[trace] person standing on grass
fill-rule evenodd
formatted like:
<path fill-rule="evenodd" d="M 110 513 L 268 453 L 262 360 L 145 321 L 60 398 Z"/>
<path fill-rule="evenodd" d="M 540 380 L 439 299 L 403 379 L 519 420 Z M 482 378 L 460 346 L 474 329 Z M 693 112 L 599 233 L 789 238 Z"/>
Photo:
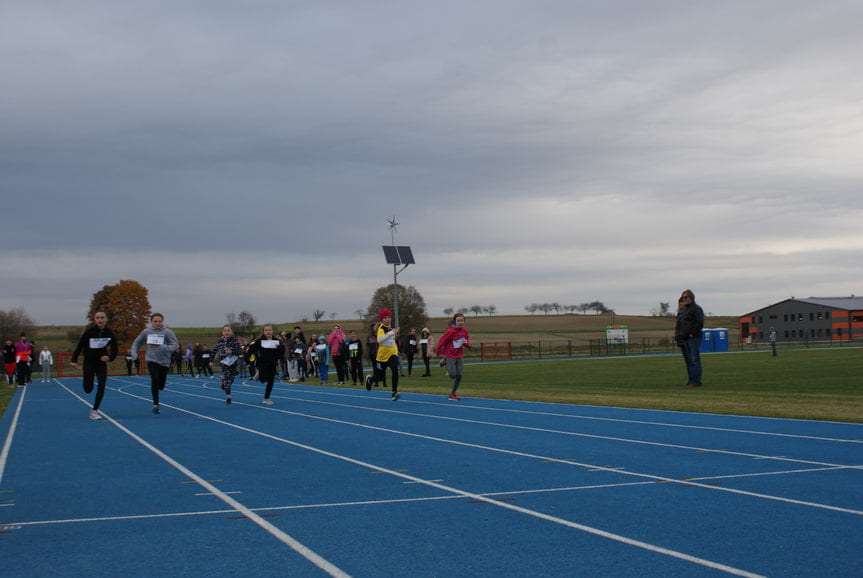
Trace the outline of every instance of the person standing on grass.
<path fill-rule="evenodd" d="M 458 401 L 457 390 L 462 380 L 464 349 L 472 347 L 468 332 L 464 327 L 465 319 L 463 314 L 458 313 L 453 316 L 451 325 L 442 336 L 438 342 L 436 350 L 436 354 L 444 356 L 448 375 L 453 381 L 453 386 L 448 398 L 449 400 Z"/>
<path fill-rule="evenodd" d="M 89 395 L 93 390 L 95 377 L 98 385 L 95 400 L 89 416 L 92 421 L 101 419 L 98 413 L 104 394 L 107 380 L 107 363 L 115 359 L 118 351 L 116 340 L 112 332 L 107 326 L 107 313 L 102 309 L 97 309 L 93 317 L 94 325 L 84 331 L 73 353 L 71 360 L 71 366 L 76 369 L 79 355 L 83 352 L 83 389 Z"/>
<path fill-rule="evenodd" d="M 319 338 L 313 354 L 317 364 L 319 377 L 321 385 L 327 385 L 328 379 L 328 366 L 330 359 L 331 353 L 326 336 L 322 334 Z"/>
<path fill-rule="evenodd" d="M 238 363 L 239 357 L 242 353 L 242 347 L 239 341 L 234 335 L 232 325 L 226 324 L 223 326 L 221 336 L 213 348 L 212 353 L 208 367 L 212 368 L 217 356 L 219 361 L 221 388 L 226 394 L 226 404 L 229 406 L 232 402 L 231 396 L 232 384 L 238 372 Z"/>
<path fill-rule="evenodd" d="M 413 377 L 412 373 L 413 369 L 414 358 L 418 350 L 418 342 L 415 328 L 410 328 L 407 340 L 407 344 L 405 348 L 406 358 L 407 356 L 408 377 Z"/>
<path fill-rule="evenodd" d="M 159 399 L 159 392 L 165 388 L 168 372 L 171 362 L 173 352 L 179 348 L 179 343 L 174 333 L 164 325 L 164 316 L 160 313 L 152 313 L 150 320 L 151 328 L 145 328 L 135 340 L 131 348 L 131 354 L 134 360 L 138 358 L 138 349 L 146 343 L 147 348 L 145 356 L 146 366 L 151 379 L 151 391 L 154 406 L 152 410 L 154 414 L 160 414 Z"/>
<path fill-rule="evenodd" d="M 399 369 L 399 355 L 397 340 L 400 328 L 392 328 L 392 312 L 388 309 L 382 309 L 379 315 L 380 323 L 377 329 L 377 349 L 374 367 L 373 376 L 367 376 L 365 384 L 367 391 L 379 381 L 386 382 L 386 369 L 390 368 L 392 381 L 392 392 L 391 397 L 392 401 L 397 401 L 402 396 L 398 391 Z"/>
<path fill-rule="evenodd" d="M 15 388 L 14 382 L 14 378 L 16 367 L 16 352 L 14 344 L 11 340 L 7 339 L 4 346 L 3 351 L 4 365 L 8 388 Z"/>
<path fill-rule="evenodd" d="M 42 372 L 42 381 L 45 382 L 49 381 L 50 375 L 50 369 L 53 364 L 53 357 L 51 352 L 46 344 L 40 353 L 39 360 Z"/>
<path fill-rule="evenodd" d="M 19 339 L 15 344 L 16 360 L 16 367 L 17 381 L 19 386 L 24 386 L 29 382 L 30 376 L 30 362 L 32 354 L 32 345 L 26 340 L 26 335 L 22 333 Z"/>
<path fill-rule="evenodd" d="M 350 330 L 347 342 L 348 352 L 350 363 L 350 374 L 352 381 L 352 385 L 356 386 L 363 381 L 363 367 L 362 362 L 363 352 L 362 343 L 359 339 L 355 330 Z"/>
<path fill-rule="evenodd" d="M 704 319 L 704 314 L 702 308 L 696 304 L 694 293 L 688 289 L 683 291 L 679 299 L 679 307 L 676 321 L 675 334 L 675 339 L 683 355 L 688 376 L 687 388 L 697 388 L 702 386 L 702 369 L 700 359 L 700 349 Z"/>
<path fill-rule="evenodd" d="M 285 347 L 281 340 L 277 339 L 274 335 L 274 329 L 272 325 L 268 324 L 263 326 L 261 339 L 249 346 L 247 355 L 254 354 L 258 360 L 257 365 L 260 383 L 267 383 L 263 401 L 264 405 L 274 405 L 270 398 L 276 377 L 278 365 L 285 356 Z"/>
<path fill-rule="evenodd" d="M 344 370 L 345 366 L 342 348 L 346 337 L 339 324 L 335 324 L 332 331 L 327 338 L 327 342 L 332 361 L 336 370 L 338 385 L 344 384 L 345 376 Z"/>
<path fill-rule="evenodd" d="M 419 342 L 420 350 L 425 368 L 425 372 L 421 377 L 426 377 L 431 376 L 430 369 L 430 358 L 435 350 L 434 345 L 434 341 L 428 328 L 423 328 L 421 332 Z"/>
<path fill-rule="evenodd" d="M 777 336 L 774 327 L 770 327 L 768 336 L 768 340 L 771 346 L 772 352 L 772 356 L 775 357 L 777 356 L 776 343 L 776 338 Z"/>

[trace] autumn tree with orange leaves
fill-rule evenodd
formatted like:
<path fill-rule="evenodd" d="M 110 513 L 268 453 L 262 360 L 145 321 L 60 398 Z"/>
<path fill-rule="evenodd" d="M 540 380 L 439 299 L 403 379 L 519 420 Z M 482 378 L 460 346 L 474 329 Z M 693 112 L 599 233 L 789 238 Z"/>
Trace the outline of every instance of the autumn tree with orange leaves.
<path fill-rule="evenodd" d="M 109 325 L 121 347 L 128 347 L 146 326 L 151 312 L 151 308 L 148 298 L 148 290 L 135 280 L 122 280 L 114 285 L 106 285 L 92 296 L 88 318 L 92 323 L 97 309 L 104 309 L 107 313 Z"/>

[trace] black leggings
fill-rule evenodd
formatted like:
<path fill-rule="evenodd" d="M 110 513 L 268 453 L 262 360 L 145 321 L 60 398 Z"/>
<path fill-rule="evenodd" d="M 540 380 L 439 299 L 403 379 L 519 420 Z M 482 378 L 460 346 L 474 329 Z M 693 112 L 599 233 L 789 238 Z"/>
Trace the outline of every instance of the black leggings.
<path fill-rule="evenodd" d="M 376 362 L 375 365 L 374 380 L 385 383 L 386 377 L 386 370 L 388 367 L 391 371 L 392 381 L 392 393 L 397 393 L 398 389 L 398 385 L 399 373 L 398 369 L 399 365 L 399 359 L 397 355 L 393 355 L 386 362 Z"/>
<path fill-rule="evenodd" d="M 159 405 L 159 391 L 164 389 L 166 382 L 169 368 L 152 362 L 147 362 L 147 369 L 151 377 L 151 391 L 154 405 Z"/>
<path fill-rule="evenodd" d="M 83 366 L 83 389 L 88 394 L 92 393 L 94 386 L 94 377 L 98 384 L 95 400 L 93 406 L 93 410 L 98 410 L 104 395 L 107 377 L 107 364 L 101 361 L 91 365 L 86 362 Z"/>
<path fill-rule="evenodd" d="M 258 378 L 261 383 L 267 383 L 264 399 L 269 399 L 273 388 L 276 374 L 276 365 L 270 366 L 268 364 L 258 363 Z"/>

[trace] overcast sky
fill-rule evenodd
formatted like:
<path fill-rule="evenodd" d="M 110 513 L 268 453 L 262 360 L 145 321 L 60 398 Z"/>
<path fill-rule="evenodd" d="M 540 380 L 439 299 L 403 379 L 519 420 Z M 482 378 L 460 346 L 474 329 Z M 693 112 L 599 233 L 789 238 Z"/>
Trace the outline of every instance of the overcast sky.
<path fill-rule="evenodd" d="M 387 218 L 397 217 L 396 245 L 411 245 L 417 262 L 398 275 L 399 283 L 417 287 L 434 317 L 448 307 L 495 305 L 499 314 L 523 314 L 530 303 L 578 304 L 598 299 L 621 314 L 645 314 L 690 287 L 707 313 L 739 315 L 789 297 L 846 296 L 863 291 L 863 34 L 861 1 L 602 1 L 289 1 L 0 0 L 0 237 L 0 310 L 21 307 L 39 324 L 84 324 L 93 292 L 127 278 L 147 286 L 151 304 L 174 326 L 220 325 L 228 312 L 250 311 L 261 321 L 294 322 L 318 309 L 345 319 L 366 308 L 375 289 L 394 280 L 380 246 L 392 244 Z"/>

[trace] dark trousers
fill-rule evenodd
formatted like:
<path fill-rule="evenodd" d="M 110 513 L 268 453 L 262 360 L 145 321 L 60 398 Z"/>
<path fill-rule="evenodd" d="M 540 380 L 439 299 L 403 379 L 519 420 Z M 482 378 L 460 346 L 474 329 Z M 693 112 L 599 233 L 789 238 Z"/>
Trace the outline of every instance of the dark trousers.
<path fill-rule="evenodd" d="M 398 391 L 399 367 L 399 357 L 396 355 L 392 355 L 387 361 L 383 362 L 376 361 L 374 368 L 375 368 L 375 381 L 379 381 L 385 384 L 386 382 L 386 370 L 388 367 L 391 371 L 392 383 L 392 392 L 395 393 Z"/>
<path fill-rule="evenodd" d="M 263 363 L 258 364 L 258 375 L 260 383 L 266 383 L 265 399 L 269 399 L 271 393 L 273 388 L 276 375 L 276 368 L 275 364 L 271 365 Z"/>
<path fill-rule="evenodd" d="M 149 361 L 146 365 L 151 378 L 151 391 L 154 405 L 159 405 L 159 391 L 165 388 L 169 368 Z"/>
<path fill-rule="evenodd" d="M 105 391 L 107 376 L 107 364 L 104 362 L 98 362 L 93 364 L 84 363 L 83 368 L 83 389 L 88 394 L 92 393 L 94 386 L 94 378 L 98 385 L 93 406 L 93 410 L 98 410 L 100 406 Z"/>
<path fill-rule="evenodd" d="M 689 383 L 698 386 L 702 385 L 702 369 L 700 359 L 700 353 L 701 337 L 689 337 L 680 345 L 685 362 Z"/>
<path fill-rule="evenodd" d="M 363 370 L 362 361 L 361 357 L 350 357 L 350 373 L 352 381 L 355 385 L 358 382 L 363 383 Z"/>

